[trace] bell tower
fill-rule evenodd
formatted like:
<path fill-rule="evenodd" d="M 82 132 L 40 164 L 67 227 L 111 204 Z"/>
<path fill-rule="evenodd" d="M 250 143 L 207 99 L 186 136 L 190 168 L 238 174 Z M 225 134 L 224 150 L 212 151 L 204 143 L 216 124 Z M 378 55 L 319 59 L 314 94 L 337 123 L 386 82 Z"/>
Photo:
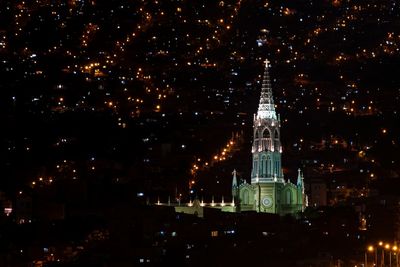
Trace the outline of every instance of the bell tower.
<path fill-rule="evenodd" d="M 269 61 L 266 59 L 262 83 L 260 99 L 257 114 L 254 115 L 253 126 L 252 164 L 251 183 L 254 188 L 255 209 L 259 212 L 280 213 L 281 194 L 285 183 L 281 166 L 281 157 L 282 149 L 280 139 L 280 118 L 277 116 L 273 99 L 271 83 L 269 73 Z"/>
<path fill-rule="evenodd" d="M 252 158 L 253 166 L 252 164 L 251 183 L 259 183 L 283 182 L 283 174 L 281 166 L 281 157 L 282 149 L 280 139 L 280 119 L 275 110 L 269 73 L 269 61 L 266 60 L 264 73 L 262 82 L 261 95 L 257 114 L 254 115 L 253 126 L 253 132 Z"/>

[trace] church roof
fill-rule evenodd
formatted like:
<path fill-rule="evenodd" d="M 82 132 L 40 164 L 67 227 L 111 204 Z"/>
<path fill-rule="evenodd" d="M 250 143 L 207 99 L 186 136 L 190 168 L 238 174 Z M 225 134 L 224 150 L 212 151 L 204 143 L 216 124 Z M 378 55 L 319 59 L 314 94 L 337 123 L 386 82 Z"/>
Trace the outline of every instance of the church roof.
<path fill-rule="evenodd" d="M 277 116 L 275 111 L 275 107 L 273 99 L 271 83 L 269 73 L 269 63 L 268 58 L 265 62 L 265 69 L 264 71 L 262 83 L 260 100 L 257 115 L 258 118 L 263 119 L 277 119 Z"/>

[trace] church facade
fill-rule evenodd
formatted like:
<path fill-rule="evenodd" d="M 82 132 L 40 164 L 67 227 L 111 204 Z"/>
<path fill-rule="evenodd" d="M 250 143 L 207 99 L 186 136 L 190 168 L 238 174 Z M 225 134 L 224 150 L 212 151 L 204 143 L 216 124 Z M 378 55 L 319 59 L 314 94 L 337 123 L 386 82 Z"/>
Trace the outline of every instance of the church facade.
<path fill-rule="evenodd" d="M 280 140 L 280 119 L 275 110 L 269 73 L 269 62 L 266 61 L 262 84 L 260 100 L 257 114 L 254 115 L 253 126 L 252 163 L 252 170 L 249 184 L 246 180 L 238 183 L 235 170 L 233 174 L 232 189 L 232 197 L 235 203 L 236 211 L 253 211 L 280 214 L 280 215 L 293 214 L 303 211 L 306 204 L 303 176 L 299 168 L 297 180 L 296 184 L 285 180 L 281 165 L 282 146 Z"/>

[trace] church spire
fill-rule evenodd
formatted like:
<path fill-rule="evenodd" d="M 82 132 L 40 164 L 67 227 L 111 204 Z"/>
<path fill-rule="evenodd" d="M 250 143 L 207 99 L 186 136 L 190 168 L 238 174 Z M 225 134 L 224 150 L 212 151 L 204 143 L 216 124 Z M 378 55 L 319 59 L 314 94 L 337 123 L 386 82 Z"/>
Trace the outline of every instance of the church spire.
<path fill-rule="evenodd" d="M 238 184 L 237 183 L 237 172 L 235 168 L 232 173 L 233 174 L 232 183 L 232 187 L 235 188 L 236 188 Z"/>
<path fill-rule="evenodd" d="M 298 170 L 297 185 L 298 187 L 302 187 L 303 185 L 303 177 L 300 167 Z"/>
<path fill-rule="evenodd" d="M 299 167 L 298 172 L 297 184 L 298 190 L 298 197 L 299 195 L 298 203 L 301 204 L 301 211 L 304 211 L 305 207 L 309 206 L 308 205 L 308 199 L 306 194 L 305 193 L 304 176 Z"/>
<path fill-rule="evenodd" d="M 235 168 L 232 173 L 233 174 L 232 183 L 232 198 L 234 202 L 234 199 L 238 197 L 238 187 L 237 176 L 237 172 Z"/>
<path fill-rule="evenodd" d="M 277 115 L 276 115 L 274 103 L 272 94 L 272 90 L 271 83 L 269 75 L 269 63 L 271 63 L 266 58 L 265 64 L 265 68 L 263 76 L 261 92 L 260 100 L 257 115 L 258 118 L 265 119 L 267 118 L 272 119 L 277 119 Z"/>

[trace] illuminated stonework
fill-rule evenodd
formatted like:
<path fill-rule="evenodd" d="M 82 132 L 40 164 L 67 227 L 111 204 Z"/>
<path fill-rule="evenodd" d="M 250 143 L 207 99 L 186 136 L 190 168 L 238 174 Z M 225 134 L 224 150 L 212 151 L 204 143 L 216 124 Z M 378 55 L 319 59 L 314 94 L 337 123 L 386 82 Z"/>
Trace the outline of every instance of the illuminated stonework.
<path fill-rule="evenodd" d="M 268 70 L 270 61 L 266 60 L 265 64 L 265 68 L 263 78 L 261 92 L 260 101 L 258 110 L 257 114 L 257 118 L 264 119 L 272 119 L 276 120 L 277 118 L 273 99 L 272 94 L 272 89 Z"/>
<path fill-rule="evenodd" d="M 233 199 L 237 200 L 237 211 L 254 210 L 260 212 L 283 214 L 294 214 L 302 211 L 305 203 L 303 176 L 299 169 L 299 172 L 296 185 L 288 181 L 287 183 L 284 178 L 281 163 L 282 148 L 280 138 L 280 117 L 276 113 L 272 93 L 272 89 L 269 74 L 269 63 L 267 59 L 265 67 L 262 84 L 260 100 L 257 114 L 254 117 L 252 155 L 252 162 L 251 183 L 243 182 L 238 184 L 235 170 L 233 175 L 232 190 Z"/>

